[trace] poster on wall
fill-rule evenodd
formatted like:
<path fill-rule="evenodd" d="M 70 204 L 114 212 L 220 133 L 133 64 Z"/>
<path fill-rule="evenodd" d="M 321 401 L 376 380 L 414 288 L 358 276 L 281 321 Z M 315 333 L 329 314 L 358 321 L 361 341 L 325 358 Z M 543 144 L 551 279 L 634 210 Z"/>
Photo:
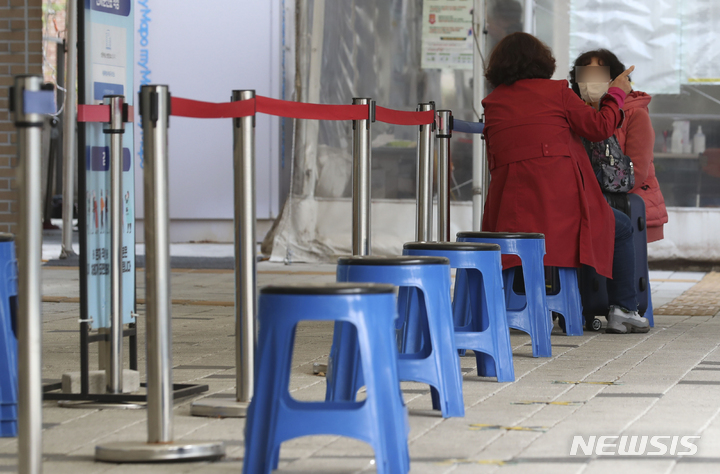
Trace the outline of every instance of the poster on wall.
<path fill-rule="evenodd" d="M 102 104 L 104 95 L 124 95 L 126 104 L 134 104 L 135 90 L 133 83 L 134 31 L 133 0 L 85 0 L 82 24 L 85 54 L 79 58 L 79 74 L 83 74 L 83 90 L 78 91 L 85 104 Z M 87 315 L 95 328 L 106 328 L 110 326 L 110 251 L 111 238 L 110 217 L 110 161 L 109 151 L 110 135 L 103 133 L 103 123 L 85 123 L 85 142 L 78 145 L 85 146 L 85 190 L 80 190 L 78 199 L 85 199 L 85 228 L 78 231 L 86 233 L 84 253 L 87 291 Z M 133 126 L 128 124 L 123 135 L 122 212 L 122 273 L 123 277 L 122 318 L 124 324 L 134 322 L 130 316 L 134 312 L 135 294 L 135 239 L 133 147 Z"/>
<path fill-rule="evenodd" d="M 472 16 L 473 0 L 423 0 L 422 47 L 421 67 L 425 69 L 473 69 L 473 49 Z"/>

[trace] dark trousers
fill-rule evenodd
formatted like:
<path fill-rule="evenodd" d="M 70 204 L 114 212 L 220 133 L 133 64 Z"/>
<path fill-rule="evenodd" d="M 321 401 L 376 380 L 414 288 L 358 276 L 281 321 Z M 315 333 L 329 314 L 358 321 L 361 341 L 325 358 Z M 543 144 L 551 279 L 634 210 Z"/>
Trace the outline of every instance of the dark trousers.
<path fill-rule="evenodd" d="M 630 218 L 624 213 L 613 208 L 613 212 L 615 216 L 615 236 L 614 253 L 612 274 L 613 278 L 607 280 L 607 285 L 609 304 L 621 307 L 630 311 L 637 311 L 637 296 L 635 276 L 635 254 L 633 240 L 633 227 Z"/>

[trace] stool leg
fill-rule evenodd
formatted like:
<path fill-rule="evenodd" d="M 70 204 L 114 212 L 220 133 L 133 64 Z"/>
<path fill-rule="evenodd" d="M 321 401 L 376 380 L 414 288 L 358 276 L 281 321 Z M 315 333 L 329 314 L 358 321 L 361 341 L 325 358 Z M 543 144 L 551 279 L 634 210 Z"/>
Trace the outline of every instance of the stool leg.
<path fill-rule="evenodd" d="M 467 332 L 471 330 L 471 323 L 472 317 L 469 299 L 467 283 L 466 269 L 457 268 L 456 273 L 455 284 L 453 294 L 452 307 L 455 332 Z M 466 349 L 459 349 L 458 352 L 461 357 L 466 355 Z"/>
<path fill-rule="evenodd" d="M 255 393 L 262 396 L 254 396 L 249 407 L 245 431 L 245 456 L 243 468 L 243 474 L 268 474 L 277 467 L 280 445 L 277 441 L 277 423 L 282 397 L 288 393 L 295 327 L 269 327 L 261 324 L 259 337 L 255 371 L 256 387 Z"/>
<path fill-rule="evenodd" d="M 484 307 L 487 299 L 485 292 L 482 286 L 482 278 L 479 271 L 467 271 L 468 285 L 469 290 L 468 292 L 472 314 L 472 332 L 483 332 L 488 326 L 489 311 Z M 476 350 L 474 350 L 477 367 L 478 375 L 483 376 L 496 376 L 496 370 L 494 358 L 490 355 Z"/>
<path fill-rule="evenodd" d="M 509 311 L 521 311 L 527 306 L 528 296 L 526 289 L 525 295 L 516 293 L 514 289 L 514 284 L 517 267 L 512 267 L 505 270 L 503 270 L 503 279 L 505 296 L 506 308 Z M 524 271 L 523 276 L 524 278 Z"/>
<path fill-rule="evenodd" d="M 480 353 L 476 355 L 479 375 L 496 376 L 499 382 L 511 382 L 515 380 L 512 349 L 510 342 L 509 329 L 507 322 L 507 316 L 502 285 L 502 275 L 499 271 L 499 261 L 496 268 L 490 264 L 485 268 L 474 272 L 477 276 L 479 283 L 477 287 L 482 289 L 482 301 L 480 309 L 484 312 L 483 319 L 486 325 L 493 335 L 495 357 Z M 492 362 L 492 370 L 488 373 L 488 368 Z M 482 366 L 484 373 L 479 373 Z"/>
<path fill-rule="evenodd" d="M 582 312 L 582 307 L 577 280 L 577 272 L 575 268 L 559 268 L 560 286 L 560 293 L 552 298 L 558 298 L 564 309 L 565 314 L 561 311 L 554 310 L 564 315 L 566 327 L 566 334 L 569 336 L 582 336 L 584 328 L 584 318 Z"/>
<path fill-rule="evenodd" d="M 409 452 L 407 442 L 408 427 L 407 412 L 402 399 L 397 370 L 397 357 L 391 328 L 381 325 L 360 325 L 358 328 L 360 352 L 369 356 L 361 358 L 362 369 L 366 375 L 367 399 L 365 403 L 372 406 L 369 412 L 377 414 L 376 420 L 377 433 L 372 444 L 375 454 L 378 474 L 408 473 L 409 469 Z M 376 348 L 384 348 L 388 353 L 373 352 L 369 344 L 371 337 Z"/>
<path fill-rule="evenodd" d="M 326 401 L 355 401 L 358 389 L 363 385 L 357 330 L 353 324 L 345 322 L 335 322 L 333 338 L 326 377 Z"/>
<path fill-rule="evenodd" d="M 536 254 L 524 256 L 522 264 L 527 302 L 526 308 L 529 320 L 533 357 L 552 357 L 551 339 L 552 323 L 552 318 L 548 309 L 543 261 L 539 258 L 542 254 Z"/>
<path fill-rule="evenodd" d="M 453 319 L 456 332 L 465 332 L 470 330 L 471 315 L 470 311 L 469 302 L 467 277 L 465 269 L 458 268 L 456 271 L 455 285 L 453 295 Z"/>
<path fill-rule="evenodd" d="M 403 344 L 401 354 L 416 354 L 416 357 L 426 356 L 429 350 L 425 341 L 429 341 L 429 329 L 427 325 L 427 316 L 426 307 L 423 301 L 423 296 L 416 287 L 406 287 L 407 296 L 405 309 L 406 315 Z"/>
<path fill-rule="evenodd" d="M 451 307 L 449 287 L 437 286 L 423 289 L 427 314 L 432 315 L 432 320 L 428 319 L 428 325 L 432 324 L 432 329 L 428 333 L 433 351 L 438 355 L 439 366 L 436 366 L 438 375 L 438 387 L 431 386 L 431 397 L 434 409 L 441 410 L 443 417 L 464 417 L 464 402 L 462 394 L 462 375 L 455 342 L 454 329 L 452 321 L 438 318 L 448 313 L 446 309 Z"/>
<path fill-rule="evenodd" d="M 652 295 L 650 286 L 649 277 L 648 279 L 648 285 L 647 294 L 648 300 L 646 312 L 643 316 L 648 319 L 650 327 L 654 327 L 654 319 L 652 299 Z"/>
<path fill-rule="evenodd" d="M 407 322 L 409 311 L 411 295 L 410 293 L 411 287 L 398 287 L 398 317 L 395 323 L 396 336 L 399 353 L 405 352 L 404 342 L 405 338 L 405 333 L 407 326 Z"/>

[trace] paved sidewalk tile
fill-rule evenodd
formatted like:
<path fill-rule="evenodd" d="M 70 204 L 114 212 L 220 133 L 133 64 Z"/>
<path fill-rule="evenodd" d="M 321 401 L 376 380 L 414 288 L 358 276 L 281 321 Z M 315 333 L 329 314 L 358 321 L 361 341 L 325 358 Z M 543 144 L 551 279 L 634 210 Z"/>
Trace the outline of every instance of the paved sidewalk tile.
<path fill-rule="evenodd" d="M 650 278 L 656 305 L 656 326 L 647 334 L 610 335 L 601 331 L 568 338 L 556 327 L 552 335 L 553 358 L 533 359 L 527 334 L 511 330 L 516 382 L 498 384 L 494 378 L 478 377 L 472 352 L 461 359 L 466 417 L 445 419 L 431 409 L 430 389 L 421 383 L 403 382 L 401 386 L 409 412 L 411 473 L 547 473 L 558 474 L 633 473 L 720 473 L 720 317 L 720 275 L 653 271 Z M 215 463 L 117 465 L 94 462 L 93 453 L 96 445 L 118 440 L 146 440 L 146 410 L 60 408 L 55 401 L 43 403 L 45 473 L 173 473 L 240 473 L 244 456 L 244 420 L 190 417 L 190 403 L 198 398 L 227 399 L 235 396 L 234 283 L 232 271 L 173 270 L 172 279 L 173 378 L 175 382 L 208 384 L 209 392 L 177 402 L 174 409 L 174 439 L 223 441 L 227 458 Z M 65 372 L 79 370 L 77 269 L 49 268 L 44 271 L 43 378 L 56 381 Z M 362 442 L 334 436 L 315 436 L 295 439 L 282 444 L 279 473 L 343 473 L 376 472 L 373 451 Z M 326 378 L 314 372 L 314 364 L 327 364 L 333 327 L 330 323 L 306 322 L 297 328 L 290 391 L 297 400 L 323 400 Z M 570 452 L 576 435 L 587 443 L 591 437 L 610 436 L 608 442 L 666 436 L 667 453 L 661 456 L 601 455 L 594 444 L 591 455 Z M 334 265 L 280 265 L 263 262 L 258 265 L 258 285 L 334 281 Z M 0 472 L 15 472 L 17 464 L 17 440 L 0 437 Z M 697 454 L 688 457 L 677 454 L 681 436 L 696 436 Z M 138 306 L 140 342 L 144 341 L 145 313 L 143 304 Z M 139 357 L 141 379 L 145 381 L 145 353 L 141 342 Z M 138 298 L 144 298 L 144 272 L 138 272 Z M 97 346 L 91 345 L 91 367 L 97 367 Z"/>

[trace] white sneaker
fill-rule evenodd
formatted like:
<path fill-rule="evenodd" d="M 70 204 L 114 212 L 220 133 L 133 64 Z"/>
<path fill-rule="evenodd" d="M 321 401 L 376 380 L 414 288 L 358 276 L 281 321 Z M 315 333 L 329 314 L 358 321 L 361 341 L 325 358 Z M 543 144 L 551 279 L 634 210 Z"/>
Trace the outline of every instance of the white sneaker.
<path fill-rule="evenodd" d="M 611 306 L 607 318 L 608 322 L 606 330 L 606 333 L 622 334 L 635 332 L 638 333 L 646 333 L 650 330 L 649 321 L 645 318 L 640 316 L 637 311 L 632 312 L 618 306 Z"/>

